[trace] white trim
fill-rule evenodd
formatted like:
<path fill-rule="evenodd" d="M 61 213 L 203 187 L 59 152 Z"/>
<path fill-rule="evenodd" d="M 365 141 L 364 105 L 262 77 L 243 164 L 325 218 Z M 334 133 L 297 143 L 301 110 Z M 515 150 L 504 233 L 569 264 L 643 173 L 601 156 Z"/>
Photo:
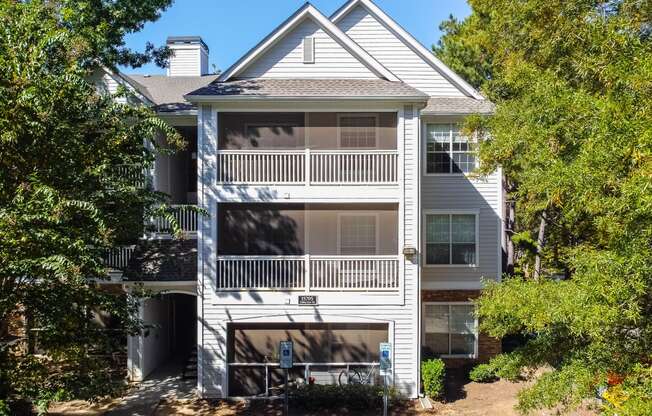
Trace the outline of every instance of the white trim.
<path fill-rule="evenodd" d="M 366 149 L 371 150 L 379 148 L 379 135 L 380 131 L 379 126 L 379 113 L 362 113 L 348 112 L 346 113 L 337 113 L 337 135 L 338 147 L 339 149 L 354 150 L 364 150 Z M 341 118 L 344 117 L 373 117 L 375 121 L 375 136 L 374 140 L 375 146 L 371 147 L 343 147 L 341 137 Z"/>
<path fill-rule="evenodd" d="M 334 96 L 282 96 L 260 95 L 242 96 L 244 95 L 184 95 L 185 99 L 190 102 L 195 102 L 199 103 L 204 102 L 235 102 L 266 101 L 274 102 L 281 101 L 312 102 L 315 101 L 321 102 L 328 101 L 342 102 L 351 101 L 359 101 L 370 100 L 382 102 L 388 101 L 415 102 L 424 103 L 428 100 L 426 96 Z"/>
<path fill-rule="evenodd" d="M 422 302 L 421 315 L 422 313 L 421 331 L 423 335 L 423 340 L 425 341 L 426 326 L 425 311 L 427 305 L 443 305 L 449 307 L 448 322 L 449 354 L 443 354 L 439 357 L 446 358 L 457 358 L 476 359 L 478 355 L 479 332 L 478 317 L 474 315 L 474 350 L 473 354 L 450 354 L 451 348 L 451 334 L 453 334 L 450 329 L 451 306 L 462 305 L 469 305 L 473 306 L 474 302 L 464 301 L 451 301 L 447 302 L 431 301 L 426 302 Z"/>
<path fill-rule="evenodd" d="M 461 124 L 457 122 L 447 122 L 425 121 L 422 123 L 423 145 L 424 150 L 420 156 L 423 161 L 423 168 L 422 175 L 428 177 L 465 177 L 471 180 L 475 177 L 475 171 L 479 165 L 479 160 L 477 152 L 473 151 L 453 151 L 453 126 Z M 449 124 L 449 139 L 448 143 L 450 147 L 447 152 L 440 151 L 428 152 L 428 143 L 429 139 L 428 130 L 428 125 L 445 125 Z M 438 172 L 428 173 L 428 168 L 427 157 L 429 153 L 445 153 L 449 155 L 450 159 L 449 172 L 445 173 L 436 173 Z M 453 168 L 453 160 L 452 156 L 456 153 L 474 153 L 475 165 L 474 171 L 468 172 L 452 172 Z M 474 141 L 467 138 L 467 142 L 470 144 L 477 144 L 477 140 Z"/>
<path fill-rule="evenodd" d="M 240 73 L 274 45 L 295 27 L 306 18 L 310 18 L 319 26 L 380 78 L 384 78 L 390 81 L 399 81 L 401 80 L 384 67 L 373 57 L 350 38 L 311 4 L 306 3 L 258 44 L 220 75 L 217 82 L 223 82 L 228 80 Z"/>
<path fill-rule="evenodd" d="M 480 209 L 462 210 L 432 209 L 422 211 L 423 228 L 422 232 L 423 232 L 422 250 L 424 254 L 423 265 L 424 268 L 477 268 L 481 265 L 479 259 L 480 253 L 479 227 L 480 217 Z M 451 263 L 443 264 L 429 264 L 427 261 L 427 233 L 425 227 L 427 227 L 427 215 L 449 215 L 449 237 L 451 241 L 448 242 L 452 245 L 452 222 L 451 219 L 452 215 L 475 215 L 475 263 L 471 264 L 453 264 L 452 262 L 452 246 L 449 254 L 449 259 Z"/>
<path fill-rule="evenodd" d="M 421 57 L 424 61 L 428 63 L 462 91 L 476 99 L 485 99 L 480 93 L 441 61 L 427 48 L 419 42 L 409 33 L 370 0 L 351 0 L 339 9 L 330 17 L 331 21 L 335 24 L 358 5 L 365 7 L 367 11 L 383 23 L 387 25 L 389 29 L 395 33 L 404 44 L 409 47 Z"/>
<path fill-rule="evenodd" d="M 337 217 L 337 251 L 339 256 L 343 256 L 341 249 L 341 223 L 342 217 L 373 217 L 375 221 L 375 251 L 374 255 L 379 255 L 380 234 L 379 231 L 379 213 L 368 211 L 363 212 L 338 212 Z"/>
<path fill-rule="evenodd" d="M 303 63 L 306 64 L 314 64 L 315 62 L 315 38 L 312 36 L 308 36 L 303 39 L 302 46 L 303 48 L 302 52 L 303 56 Z M 311 56 L 307 57 L 306 54 L 306 45 L 309 44 L 310 48 Z"/>

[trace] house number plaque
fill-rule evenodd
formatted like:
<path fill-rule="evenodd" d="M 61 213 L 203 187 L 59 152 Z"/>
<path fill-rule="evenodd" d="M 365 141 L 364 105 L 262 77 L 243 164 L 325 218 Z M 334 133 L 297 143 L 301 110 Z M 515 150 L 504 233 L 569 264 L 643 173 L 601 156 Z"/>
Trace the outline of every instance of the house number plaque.
<path fill-rule="evenodd" d="M 317 305 L 318 303 L 317 296 L 313 295 L 299 295 L 298 298 L 298 304 L 301 305 Z"/>

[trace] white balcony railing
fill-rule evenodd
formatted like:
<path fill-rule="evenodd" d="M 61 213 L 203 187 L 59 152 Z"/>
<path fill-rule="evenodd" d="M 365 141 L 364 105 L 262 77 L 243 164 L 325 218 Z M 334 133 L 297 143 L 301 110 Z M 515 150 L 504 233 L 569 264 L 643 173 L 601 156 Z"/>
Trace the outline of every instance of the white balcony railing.
<path fill-rule="evenodd" d="M 133 254 L 135 249 L 135 245 L 119 247 L 109 250 L 107 250 L 104 256 L 104 264 L 108 267 L 115 270 L 124 270 L 127 266 Z"/>
<path fill-rule="evenodd" d="M 218 152 L 218 172 L 217 179 L 218 183 L 251 184 L 303 184 L 307 185 L 350 184 L 398 184 L 398 152 L 393 150 L 346 150 L 318 151 L 307 149 L 302 151 L 256 151 L 224 150 Z"/>
<path fill-rule="evenodd" d="M 172 213 L 182 231 L 193 234 L 197 232 L 198 222 L 198 213 L 191 209 L 194 205 L 169 205 L 173 209 Z M 167 234 L 172 232 L 172 223 L 165 218 L 161 217 L 157 217 L 152 219 L 153 232 L 160 234 Z"/>
<path fill-rule="evenodd" d="M 322 256 L 307 255 L 303 256 L 219 256 L 217 260 L 217 287 L 221 290 L 283 290 L 292 291 L 296 290 L 315 291 L 396 291 L 399 287 L 399 264 L 397 256 Z"/>

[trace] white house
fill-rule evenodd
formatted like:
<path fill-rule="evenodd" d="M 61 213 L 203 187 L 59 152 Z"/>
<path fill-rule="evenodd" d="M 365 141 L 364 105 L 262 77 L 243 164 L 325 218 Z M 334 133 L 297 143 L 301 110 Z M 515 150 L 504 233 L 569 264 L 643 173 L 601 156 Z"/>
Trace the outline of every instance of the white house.
<path fill-rule="evenodd" d="M 443 356 L 451 366 L 484 360 L 500 351 L 500 342 L 478 333 L 470 299 L 478 297 L 485 279 L 501 279 L 503 198 L 500 172 L 481 179 L 470 175 L 477 163 L 469 139 L 461 134 L 457 125 L 468 113 L 490 114 L 494 106 L 369 0 L 350 0 L 328 18 L 307 2 L 219 76 L 207 74 L 209 47 L 197 36 L 172 37 L 167 40 L 174 53 L 166 76 L 104 75 L 109 90 L 124 83 L 188 139 L 188 149 L 173 156 L 159 157 L 155 166 L 155 187 L 170 194 L 175 205 L 197 204 L 211 214 L 201 219 L 179 207 L 179 217 L 190 238 L 181 241 L 168 238 L 165 224 L 157 224 L 156 233 L 123 252 L 121 281 L 127 290 L 136 280 L 166 295 L 143 303 L 141 317 L 160 326 L 148 335 L 129 339 L 129 369 L 133 379 L 142 379 L 169 358 L 196 349 L 198 392 L 205 397 L 272 395 L 281 375 L 278 365 L 278 342 L 293 339 L 296 365 L 290 378 L 345 383 L 357 368 L 363 376 L 378 364 L 378 342 L 389 341 L 395 349 L 391 381 L 407 395 L 415 398 L 420 388 L 419 362 L 426 357 Z"/>

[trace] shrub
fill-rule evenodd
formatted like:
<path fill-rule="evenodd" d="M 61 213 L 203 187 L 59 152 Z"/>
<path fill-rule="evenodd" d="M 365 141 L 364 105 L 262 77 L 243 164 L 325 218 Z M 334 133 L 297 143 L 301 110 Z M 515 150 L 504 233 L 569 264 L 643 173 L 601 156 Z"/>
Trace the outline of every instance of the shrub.
<path fill-rule="evenodd" d="M 488 382 L 493 381 L 497 379 L 495 368 L 490 364 L 479 364 L 472 369 L 469 374 L 470 379 L 475 382 Z"/>
<path fill-rule="evenodd" d="M 383 391 L 383 386 L 376 385 L 356 384 L 334 385 L 308 384 L 306 385 L 300 385 L 291 392 L 291 398 L 293 405 L 307 410 L 334 409 L 344 407 L 350 410 L 355 410 L 376 409 L 382 406 Z M 394 403 L 400 399 L 398 391 L 393 387 L 389 387 L 389 396 L 390 404 Z"/>
<path fill-rule="evenodd" d="M 421 362 L 421 366 L 422 380 L 425 393 L 428 397 L 437 398 L 443 394 L 444 388 L 445 364 L 441 359 L 432 359 Z"/>

